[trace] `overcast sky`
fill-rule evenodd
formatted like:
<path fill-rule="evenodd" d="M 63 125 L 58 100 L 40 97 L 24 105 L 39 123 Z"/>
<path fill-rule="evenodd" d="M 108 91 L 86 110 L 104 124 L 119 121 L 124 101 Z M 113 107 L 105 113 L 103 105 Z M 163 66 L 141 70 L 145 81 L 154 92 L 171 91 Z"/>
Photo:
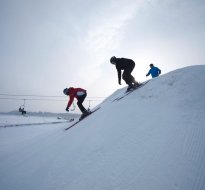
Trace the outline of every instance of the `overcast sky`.
<path fill-rule="evenodd" d="M 117 89 L 125 86 L 124 81 L 122 86 L 118 85 L 117 72 L 114 66 L 109 61 L 111 56 L 130 58 L 134 60 L 136 64 L 133 74 L 136 80 L 140 82 L 146 80 L 146 74 L 149 69 L 149 64 L 153 63 L 161 69 L 163 74 L 176 69 L 191 65 L 205 64 L 205 0 L 200 0 L 86 0 L 0 0 L 0 98 L 11 98 L 13 100 L 4 99 L 0 99 L 0 111 L 8 111 L 16 109 L 24 102 L 12 98 L 20 99 L 26 98 L 22 96 L 4 96 L 1 94 L 16 95 L 32 95 L 55 96 L 64 96 L 62 92 L 65 87 L 82 87 L 88 91 L 88 97 L 105 97 L 109 95 Z M 68 98 L 65 97 L 64 101 L 42 101 L 38 100 L 28 101 L 26 99 L 27 110 L 32 111 L 41 111 L 64 112 Z"/>

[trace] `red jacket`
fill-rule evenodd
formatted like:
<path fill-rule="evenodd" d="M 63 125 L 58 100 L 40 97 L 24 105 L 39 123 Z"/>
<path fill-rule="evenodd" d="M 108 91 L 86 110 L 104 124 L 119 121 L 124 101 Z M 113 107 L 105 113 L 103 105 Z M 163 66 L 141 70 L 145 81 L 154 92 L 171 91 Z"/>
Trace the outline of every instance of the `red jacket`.
<path fill-rule="evenodd" d="M 68 105 L 66 106 L 70 107 L 75 97 L 76 98 L 78 99 L 79 96 L 78 93 L 83 92 L 85 94 L 86 94 L 86 90 L 81 88 L 76 88 L 70 87 L 68 93 L 68 94 L 70 97 L 68 103 Z"/>

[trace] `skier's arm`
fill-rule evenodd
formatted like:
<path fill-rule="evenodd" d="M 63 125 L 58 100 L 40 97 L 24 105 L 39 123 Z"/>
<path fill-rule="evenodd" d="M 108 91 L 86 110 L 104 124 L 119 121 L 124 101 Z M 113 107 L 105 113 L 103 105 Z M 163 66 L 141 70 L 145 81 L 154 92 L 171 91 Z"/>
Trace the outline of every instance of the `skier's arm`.
<path fill-rule="evenodd" d="M 150 71 L 145 75 L 148 76 L 150 75 Z"/>
<path fill-rule="evenodd" d="M 121 86 L 121 69 L 117 69 L 118 75 L 118 82 Z"/>
<path fill-rule="evenodd" d="M 161 74 L 161 70 L 159 68 L 158 70 L 158 74 L 160 75 Z"/>
<path fill-rule="evenodd" d="M 69 101 L 67 107 L 69 108 L 71 105 L 74 99 L 74 95 L 72 95 L 74 94 L 70 95 Z"/>

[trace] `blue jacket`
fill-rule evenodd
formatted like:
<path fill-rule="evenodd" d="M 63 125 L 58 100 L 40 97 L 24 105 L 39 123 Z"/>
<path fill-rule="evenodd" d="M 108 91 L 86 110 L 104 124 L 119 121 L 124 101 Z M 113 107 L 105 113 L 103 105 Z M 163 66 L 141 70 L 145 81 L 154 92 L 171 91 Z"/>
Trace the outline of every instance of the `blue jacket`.
<path fill-rule="evenodd" d="M 154 66 L 149 70 L 149 71 L 147 75 L 145 76 L 149 76 L 151 73 L 152 78 L 154 78 L 160 75 L 161 74 L 161 70 L 158 68 Z"/>

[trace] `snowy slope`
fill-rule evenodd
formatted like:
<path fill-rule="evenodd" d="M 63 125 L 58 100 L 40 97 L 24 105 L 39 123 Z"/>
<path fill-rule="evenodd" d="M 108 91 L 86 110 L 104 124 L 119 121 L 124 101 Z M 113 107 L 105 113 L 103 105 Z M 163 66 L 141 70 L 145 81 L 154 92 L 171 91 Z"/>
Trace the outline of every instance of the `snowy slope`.
<path fill-rule="evenodd" d="M 5 190 L 98 190 L 172 190 L 176 189 L 185 190 L 204 190 L 205 188 L 205 112 L 205 90 L 204 86 L 205 76 L 205 66 L 193 66 L 174 71 L 152 80 L 142 88 L 132 93 L 128 96 L 121 100 L 112 102 L 114 99 L 124 93 L 125 88 L 118 90 L 109 97 L 100 105 L 102 108 L 66 132 L 63 130 L 71 124 L 68 123 L 52 125 L 21 127 L 4 128 L 0 129 L 0 189 Z"/>
<path fill-rule="evenodd" d="M 7 127 L 24 126 L 36 125 L 47 124 L 51 124 L 62 123 L 69 122 L 69 121 L 64 119 L 55 117 L 37 116 L 25 116 L 18 114 L 20 115 L 15 115 L 3 114 L 5 115 L 0 115 L 0 128 L 3 127 Z"/>

